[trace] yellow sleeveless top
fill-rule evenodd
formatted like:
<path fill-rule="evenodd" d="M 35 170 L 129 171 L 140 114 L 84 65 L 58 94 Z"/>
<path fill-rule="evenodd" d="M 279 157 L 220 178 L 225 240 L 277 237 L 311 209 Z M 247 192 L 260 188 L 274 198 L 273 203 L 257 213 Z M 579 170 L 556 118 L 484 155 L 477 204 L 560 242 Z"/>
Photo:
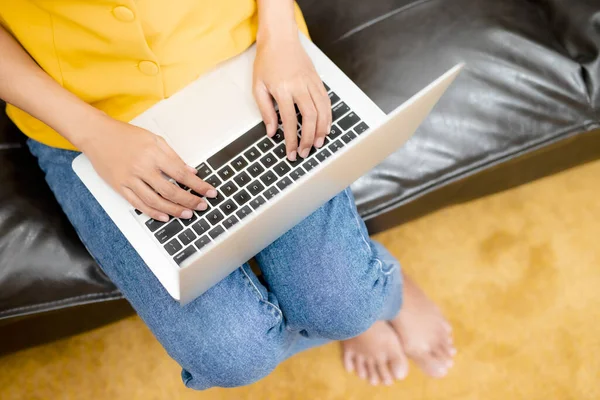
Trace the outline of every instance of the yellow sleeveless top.
<path fill-rule="evenodd" d="M 89 104 L 122 121 L 129 121 L 159 101 L 170 96 L 217 64 L 244 51 L 255 41 L 257 29 L 257 6 L 255 0 L 0 0 L 0 24 L 14 36 L 37 63 L 54 79 L 67 89 Z M 48 126 L 15 107 L 7 105 L 7 114 L 27 136 L 51 146 L 74 150 L 73 145 Z M 302 32 L 307 33 L 307 29 L 299 9 L 296 4 L 296 20 Z"/>

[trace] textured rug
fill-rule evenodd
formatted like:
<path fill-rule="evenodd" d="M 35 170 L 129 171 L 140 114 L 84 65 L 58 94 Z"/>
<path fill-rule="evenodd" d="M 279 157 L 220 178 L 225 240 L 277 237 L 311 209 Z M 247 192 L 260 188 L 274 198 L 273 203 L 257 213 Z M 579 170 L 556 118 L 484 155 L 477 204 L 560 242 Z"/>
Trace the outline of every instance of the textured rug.
<path fill-rule="evenodd" d="M 97 400 L 208 399 L 214 400 L 273 399 L 309 399 L 313 400 L 362 399 L 460 399 L 595 400 L 600 398 L 600 246 L 600 165 L 600 160 L 506 192 L 440 211 L 376 236 L 403 261 L 404 267 L 442 307 L 454 325 L 458 354 L 454 368 L 446 379 L 430 380 L 413 367 L 407 380 L 388 388 L 372 387 L 342 370 L 339 345 L 331 344 L 299 355 L 282 364 L 271 376 L 249 387 L 228 390 L 214 389 L 201 393 L 185 389 L 181 383 L 177 365 L 171 361 L 139 319 L 132 317 L 80 335 L 6 355 L 0 359 L 0 398 L 4 400 L 21 399 L 93 399 Z"/>

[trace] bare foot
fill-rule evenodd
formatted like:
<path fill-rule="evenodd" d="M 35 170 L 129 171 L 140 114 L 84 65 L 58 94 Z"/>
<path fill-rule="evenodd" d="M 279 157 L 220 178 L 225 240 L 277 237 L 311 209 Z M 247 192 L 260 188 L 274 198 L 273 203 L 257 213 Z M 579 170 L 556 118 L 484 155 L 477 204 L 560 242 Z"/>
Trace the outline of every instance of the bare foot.
<path fill-rule="evenodd" d="M 365 332 L 357 337 L 348 340 L 342 341 L 344 356 L 344 364 L 348 372 L 356 372 L 360 378 L 366 379 L 373 385 L 378 385 L 380 382 L 386 385 L 391 385 L 395 379 L 404 379 L 408 372 L 408 362 L 403 350 L 399 337 L 392 327 L 387 323 L 383 321 L 378 321 Z"/>
<path fill-rule="evenodd" d="M 451 335 L 451 326 L 442 315 L 439 309 L 411 279 L 403 275 L 404 280 L 403 291 L 403 305 L 397 317 L 389 323 L 395 330 L 399 336 L 406 354 L 411 359 L 426 373 L 434 377 L 442 377 L 446 375 L 449 369 L 453 364 L 452 358 L 456 354 Z"/>

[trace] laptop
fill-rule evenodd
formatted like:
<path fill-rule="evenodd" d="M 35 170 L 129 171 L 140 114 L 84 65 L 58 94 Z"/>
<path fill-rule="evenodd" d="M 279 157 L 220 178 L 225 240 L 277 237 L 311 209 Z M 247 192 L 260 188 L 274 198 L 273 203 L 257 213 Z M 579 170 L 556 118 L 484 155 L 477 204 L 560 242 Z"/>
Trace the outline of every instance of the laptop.
<path fill-rule="evenodd" d="M 403 145 L 414 132 L 461 70 L 462 65 L 455 66 L 388 115 L 381 110 L 330 60 L 307 38 L 300 34 L 302 43 L 324 83 L 332 103 L 333 123 L 325 144 L 306 158 L 291 162 L 286 157 L 282 126 L 272 138 L 268 138 L 258 109 L 252 96 L 252 70 L 255 53 L 254 47 L 220 65 L 171 97 L 158 103 L 130 122 L 164 138 L 188 165 L 197 166 L 198 176 L 216 187 L 219 195 L 216 199 L 208 199 L 209 209 L 195 212 L 190 220 L 174 218 L 165 223 L 151 219 L 134 208 L 99 177 L 85 155 L 78 156 L 71 166 L 171 296 L 183 305 L 193 300 L 225 277 Z"/>

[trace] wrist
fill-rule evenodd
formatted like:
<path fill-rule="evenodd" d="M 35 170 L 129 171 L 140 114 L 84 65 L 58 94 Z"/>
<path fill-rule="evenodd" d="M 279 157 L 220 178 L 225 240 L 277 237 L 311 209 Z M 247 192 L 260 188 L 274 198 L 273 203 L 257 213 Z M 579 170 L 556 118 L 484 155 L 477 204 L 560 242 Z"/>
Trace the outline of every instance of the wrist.
<path fill-rule="evenodd" d="M 294 2 L 291 0 L 258 0 L 258 10 L 259 22 L 257 34 L 257 45 L 261 45 L 275 42 L 280 43 L 288 43 L 298 41 L 298 27 L 295 19 L 294 8 Z"/>
<path fill-rule="evenodd" d="M 79 108 L 72 110 L 69 117 L 62 120 L 60 125 L 56 130 L 82 152 L 86 151 L 93 139 L 97 137 L 98 127 L 107 122 L 110 117 L 100 110 L 86 104 Z"/>

